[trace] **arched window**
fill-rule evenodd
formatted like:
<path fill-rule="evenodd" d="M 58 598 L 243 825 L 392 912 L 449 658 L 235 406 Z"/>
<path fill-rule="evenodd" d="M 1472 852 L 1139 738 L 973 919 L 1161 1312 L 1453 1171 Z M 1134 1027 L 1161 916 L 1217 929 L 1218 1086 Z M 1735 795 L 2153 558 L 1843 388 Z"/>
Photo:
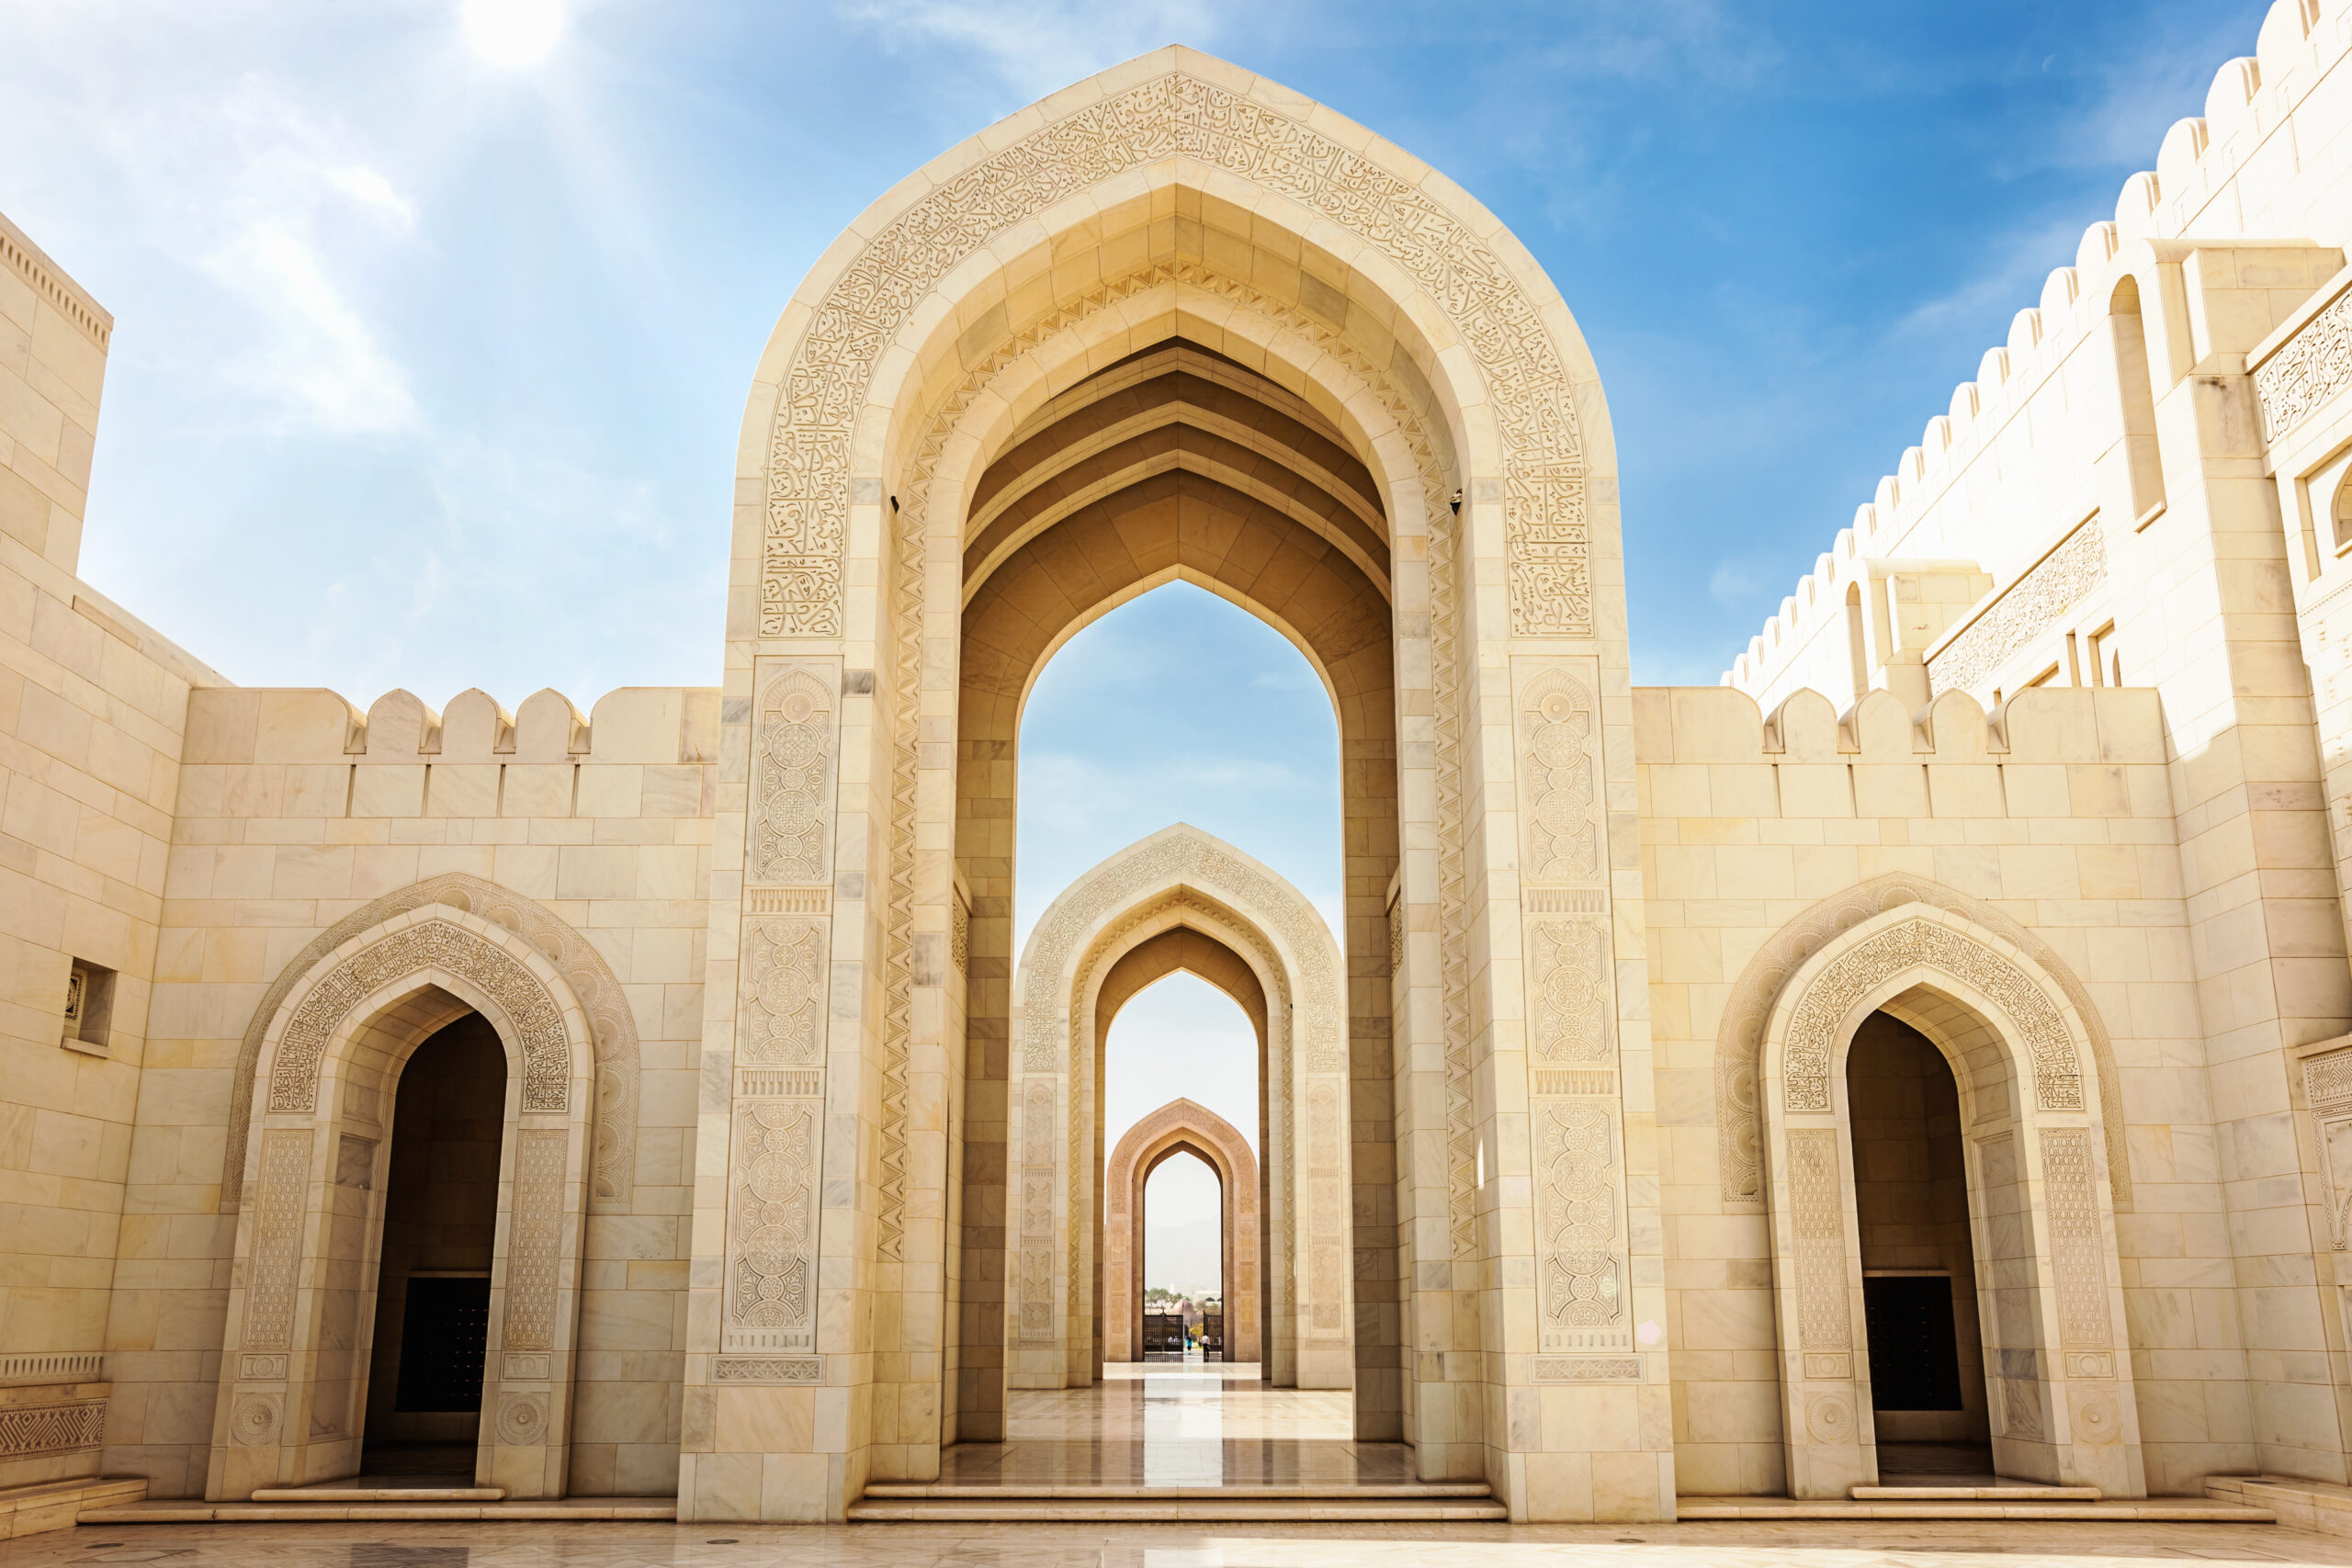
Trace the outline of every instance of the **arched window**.
<path fill-rule="evenodd" d="M 1863 607 L 1860 588 L 1859 582 L 1849 584 L 1845 602 L 1853 701 L 1858 702 L 1870 689 L 1869 666 Z"/>
<path fill-rule="evenodd" d="M 2152 373 L 2137 280 L 2128 276 L 2120 283 L 2110 300 L 2110 317 L 2119 394 L 2120 438 L 2128 469 L 2134 526 L 2143 525 L 2165 507 L 2165 494 L 2154 405 Z"/>

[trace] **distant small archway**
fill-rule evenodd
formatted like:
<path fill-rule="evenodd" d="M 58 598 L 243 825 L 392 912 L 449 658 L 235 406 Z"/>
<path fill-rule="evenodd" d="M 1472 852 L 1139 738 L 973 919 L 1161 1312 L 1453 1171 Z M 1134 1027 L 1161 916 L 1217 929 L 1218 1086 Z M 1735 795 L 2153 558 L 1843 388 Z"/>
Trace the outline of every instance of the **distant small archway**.
<path fill-rule="evenodd" d="M 1228 1121 L 1187 1098 L 1178 1098 L 1137 1122 L 1123 1136 L 1110 1156 L 1104 1180 L 1107 1211 L 1104 1241 L 1105 1361 L 1140 1361 L 1145 1253 L 1145 1187 L 1154 1169 L 1165 1159 L 1189 1151 L 1215 1169 L 1222 1189 L 1221 1282 L 1227 1361 L 1257 1362 L 1261 1356 L 1258 1165 L 1246 1138 Z"/>

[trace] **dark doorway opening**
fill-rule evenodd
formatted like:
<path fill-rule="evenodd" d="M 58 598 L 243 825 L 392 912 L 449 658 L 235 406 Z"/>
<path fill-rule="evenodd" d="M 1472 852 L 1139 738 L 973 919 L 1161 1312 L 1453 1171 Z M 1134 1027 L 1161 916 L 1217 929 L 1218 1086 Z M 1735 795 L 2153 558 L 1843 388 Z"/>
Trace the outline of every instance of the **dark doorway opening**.
<path fill-rule="evenodd" d="M 1858 1028 L 1847 1065 L 1871 1399 L 1881 1475 L 1991 1475 L 1993 1469 L 1959 1093 L 1950 1065 L 1930 1040 L 1886 1012 L 1875 1012 Z"/>
<path fill-rule="evenodd" d="M 479 1435 L 505 1094 L 506 1059 L 494 1028 L 480 1014 L 469 1014 L 440 1030 L 413 1052 L 400 1075 L 393 1114 L 362 1468 L 369 1476 L 471 1477 Z"/>

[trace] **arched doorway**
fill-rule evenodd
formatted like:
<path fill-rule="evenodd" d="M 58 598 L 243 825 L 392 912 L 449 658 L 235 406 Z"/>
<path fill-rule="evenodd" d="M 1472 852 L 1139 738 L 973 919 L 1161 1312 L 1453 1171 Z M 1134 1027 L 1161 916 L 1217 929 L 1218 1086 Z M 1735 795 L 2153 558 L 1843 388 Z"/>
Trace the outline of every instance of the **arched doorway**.
<path fill-rule="evenodd" d="M 1846 1075 L 1872 1417 L 1881 1471 L 1884 1476 L 1993 1472 L 1974 1250 L 1958 1083 L 1932 1041 L 1883 1010 L 1862 1020 L 1847 1059 Z"/>
<path fill-rule="evenodd" d="M 516 1497 L 562 1496 L 566 1484 L 595 1072 L 590 1025 L 571 987 L 548 956 L 511 929 L 447 904 L 430 903 L 390 917 L 303 963 L 263 1030 L 257 1055 L 207 1496 L 217 1500 L 356 1475 L 362 1458 L 393 1128 L 403 1073 L 416 1053 L 451 1026 L 477 1015 L 492 1032 L 504 1061 L 498 1112 L 495 1226 L 492 1240 L 473 1479 Z"/>
<path fill-rule="evenodd" d="M 1310 903 L 1266 867 L 1211 835 L 1179 823 L 1113 856 L 1065 891 L 1037 924 L 1015 978 L 1010 1077 L 1017 1204 L 1013 1216 L 1014 1308 L 1005 1347 L 1012 1387 L 1057 1389 L 1093 1382 L 1102 1368 L 1105 1289 L 1097 1263 L 1102 1255 L 1102 1052 L 1109 1020 L 1132 982 L 1192 959 L 1209 977 L 1243 966 L 1267 1019 L 1261 1055 L 1264 1361 L 1276 1385 L 1344 1390 L 1352 1386 L 1349 1146 L 1344 1132 L 1348 1071 L 1341 1033 L 1342 968 L 1337 944 Z M 1186 945 L 1204 941 L 1222 959 Z"/>
<path fill-rule="evenodd" d="M 383 1175 L 384 1197 L 363 1429 L 362 1472 L 472 1476 L 480 1423 L 498 1213 L 498 1190 L 506 1063 L 495 1029 L 481 1014 L 469 1012 L 435 1032 L 404 1063 L 398 1081 Z"/>
<path fill-rule="evenodd" d="M 1103 1360 L 1117 1362 L 1142 1359 L 1148 1231 L 1147 1184 L 1162 1162 L 1180 1154 L 1193 1156 L 1215 1173 L 1221 1190 L 1221 1296 L 1225 1360 L 1250 1363 L 1261 1361 L 1261 1325 L 1266 1320 L 1261 1249 L 1259 1168 L 1245 1137 L 1225 1119 L 1187 1099 L 1178 1099 L 1139 1122 L 1124 1135 L 1111 1154 L 1104 1176 L 1105 1216 L 1102 1248 Z M 1188 930 L 1168 934 L 1196 942 L 1206 940 Z"/>
<path fill-rule="evenodd" d="M 2124 1316 L 2098 1074 L 2087 1031 L 2064 987 L 2026 951 L 1951 910 L 1906 903 L 1851 925 L 1826 942 L 1787 977 L 1763 1027 L 1755 1092 L 1763 1125 L 1788 1484 L 1792 1497 L 1837 1497 L 1881 1479 L 1849 1061 L 1871 1020 L 1883 1010 L 1933 1046 L 1954 1079 L 1953 1111 L 1960 1127 L 1993 1464 L 1998 1474 L 2052 1483 L 2098 1485 L 2109 1496 L 2145 1495 L 2129 1359 L 2117 1350 Z"/>
<path fill-rule="evenodd" d="M 741 440 L 722 743 L 728 777 L 717 816 L 705 1051 L 729 1055 L 759 998 L 783 994 L 820 1036 L 805 1077 L 711 1074 L 696 1146 L 729 1152 L 700 1198 L 681 1509 L 694 1517 L 838 1517 L 868 1480 L 930 1477 L 943 1442 L 1000 1439 L 1007 1377 L 1087 1375 L 1065 1283 L 1091 1280 L 1091 1259 L 1031 1243 L 1025 1171 L 1085 1162 L 1055 1147 L 1080 1084 L 1031 1081 L 1012 928 L 1019 706 L 1033 672 L 1073 628 L 1163 581 L 1188 580 L 1281 627 L 1317 668 L 1341 719 L 1347 959 L 1327 1013 L 1334 1080 L 1281 1135 L 1329 1152 L 1335 1243 L 1309 1235 L 1295 1310 L 1302 1383 L 1340 1346 L 1361 1437 L 1409 1441 L 1420 1479 L 1488 1478 L 1521 1517 L 1660 1517 L 1673 1509 L 1655 1109 L 1627 1089 L 1648 1066 L 1643 960 L 1616 943 L 1640 903 L 1614 457 L 1599 377 L 1567 310 L 1524 247 L 1456 187 L 1363 129 L 1226 62 L 1171 49 L 1097 75 L 955 150 L 876 203 L 797 292 L 761 359 Z M 727 1292 L 748 1277 L 843 1280 L 843 1312 L 815 1321 L 806 1356 L 753 1355 Z M 862 1178 L 826 1183 L 786 1247 L 765 1217 L 779 1150 L 743 1122 L 809 1106 L 788 1164 Z M 791 1422 L 820 1435 L 791 1467 L 730 1437 Z M 1066 1197 L 1049 1200 L 1042 1236 L 1069 1232 Z"/>

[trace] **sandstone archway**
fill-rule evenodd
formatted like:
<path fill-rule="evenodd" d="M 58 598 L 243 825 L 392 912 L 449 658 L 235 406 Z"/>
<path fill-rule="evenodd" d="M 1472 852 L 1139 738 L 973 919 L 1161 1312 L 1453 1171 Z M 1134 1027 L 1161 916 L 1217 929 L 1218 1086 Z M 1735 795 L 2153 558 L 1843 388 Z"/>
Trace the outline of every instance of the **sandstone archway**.
<path fill-rule="evenodd" d="M 751 1257 L 752 1173 L 738 1153 L 704 1194 L 688 1378 L 716 1414 L 690 1428 L 681 1482 L 688 1515 L 836 1517 L 865 1477 L 926 1478 L 944 1441 L 1000 1438 L 1006 1377 L 1091 1375 L 1007 1346 L 1035 1331 L 1019 1171 L 1026 1168 L 1012 930 L 1019 705 L 1037 669 L 1074 629 L 1161 581 L 1193 581 L 1281 627 L 1320 671 L 1340 718 L 1347 851 L 1337 1067 L 1329 1116 L 1357 1256 L 1306 1248 L 1298 1298 L 1266 1331 L 1296 1322 L 1304 1380 L 1335 1280 L 1362 1435 L 1409 1439 L 1426 1477 L 1486 1476 L 1517 1509 L 1589 1506 L 1630 1517 L 1668 1512 L 1667 1386 L 1647 1108 L 1628 1112 L 1619 1066 L 1646 1065 L 1641 960 L 1614 949 L 1639 897 L 1630 811 L 1633 766 L 1613 457 L 1598 377 L 1567 310 L 1526 251 L 1478 205 L 1413 157 L 1274 85 L 1193 51 L 1168 49 L 1080 84 L 940 158 L 862 216 L 793 299 L 761 360 L 741 446 L 722 763 L 734 778 L 718 811 L 706 1053 L 732 1062 L 727 1106 L 705 1105 L 701 1146 L 719 1149 L 753 1100 L 826 1108 L 808 1161 L 872 1179 L 825 1186 L 817 1272 L 843 1281 L 842 1321 L 875 1324 L 880 1343 L 818 1340 L 790 1375 L 820 1385 L 831 1460 L 747 1488 L 775 1467 L 718 1434 L 771 1428 L 795 1396 L 745 1359 L 721 1297 Z M 808 920 L 825 955 L 805 1003 L 825 1036 L 808 1080 L 750 1080 L 730 1053 L 763 976 L 769 923 Z M 1576 1146 L 1611 1217 L 1597 1244 L 1559 1239 L 1513 1118 L 1532 1100 L 1602 1127 Z M 1482 1345 L 1480 1325 L 1534 1322 L 1532 1280 L 1599 1247 L 1631 1286 L 1599 1334 L 1546 1328 L 1534 1347 Z M 1577 1013 L 1575 1069 L 1532 1060 L 1527 1037 L 1540 1011 Z M 1589 831 L 1595 853 L 1531 863 L 1538 835 Z M 796 716 L 768 698 L 797 673 L 828 698 Z M 1054 1356 L 1093 1337 L 1060 1300 Z M 856 1073 L 858 1116 L 833 1102 L 842 1072 Z M 1062 1257 L 1052 1278 L 1087 1280 L 1091 1259 Z M 1498 1426 L 1490 1399 L 1544 1415 Z M 775 861 L 779 834 L 822 852 Z"/>
<path fill-rule="evenodd" d="M 588 1017 L 562 973 L 512 930 L 437 901 L 406 910 L 351 936 L 302 968 L 265 1025 L 250 1089 L 252 1115 L 226 1318 L 208 1497 L 248 1498 L 256 1488 L 299 1485 L 357 1473 L 392 1089 L 410 1053 L 469 1010 L 492 1023 L 508 1059 L 476 1481 L 516 1497 L 562 1496 L 567 1474 L 583 1233 L 590 1182 L 595 1064 Z"/>
<path fill-rule="evenodd" d="M 1228 1362 L 1260 1361 L 1259 1167 L 1247 1139 L 1228 1121 L 1188 1099 L 1179 1098 L 1144 1118 L 1126 1132 L 1113 1151 L 1104 1174 L 1103 1359 L 1112 1361 L 1140 1361 L 1147 1218 L 1144 1194 L 1151 1173 L 1165 1159 L 1180 1153 L 1192 1153 L 1212 1168 L 1221 1184 L 1222 1234 L 1221 1278 Z"/>
<path fill-rule="evenodd" d="M 2085 1021 L 2062 987 L 2026 952 L 1958 914 L 1910 904 L 1860 921 L 1825 942 L 1781 987 L 1764 1028 L 1756 1096 L 1763 1121 L 1788 1483 L 1793 1497 L 1838 1497 L 1879 1479 L 1862 1310 L 1863 1284 L 1844 1064 L 1860 1024 L 1883 1010 L 1922 1034 L 1943 1054 L 1958 1084 L 1995 1461 L 1999 1472 L 2053 1483 L 2098 1485 L 2106 1495 L 2145 1495 L 2131 1366 L 2123 1350 L 2123 1296 L 2102 1126 L 2106 1112 Z"/>

